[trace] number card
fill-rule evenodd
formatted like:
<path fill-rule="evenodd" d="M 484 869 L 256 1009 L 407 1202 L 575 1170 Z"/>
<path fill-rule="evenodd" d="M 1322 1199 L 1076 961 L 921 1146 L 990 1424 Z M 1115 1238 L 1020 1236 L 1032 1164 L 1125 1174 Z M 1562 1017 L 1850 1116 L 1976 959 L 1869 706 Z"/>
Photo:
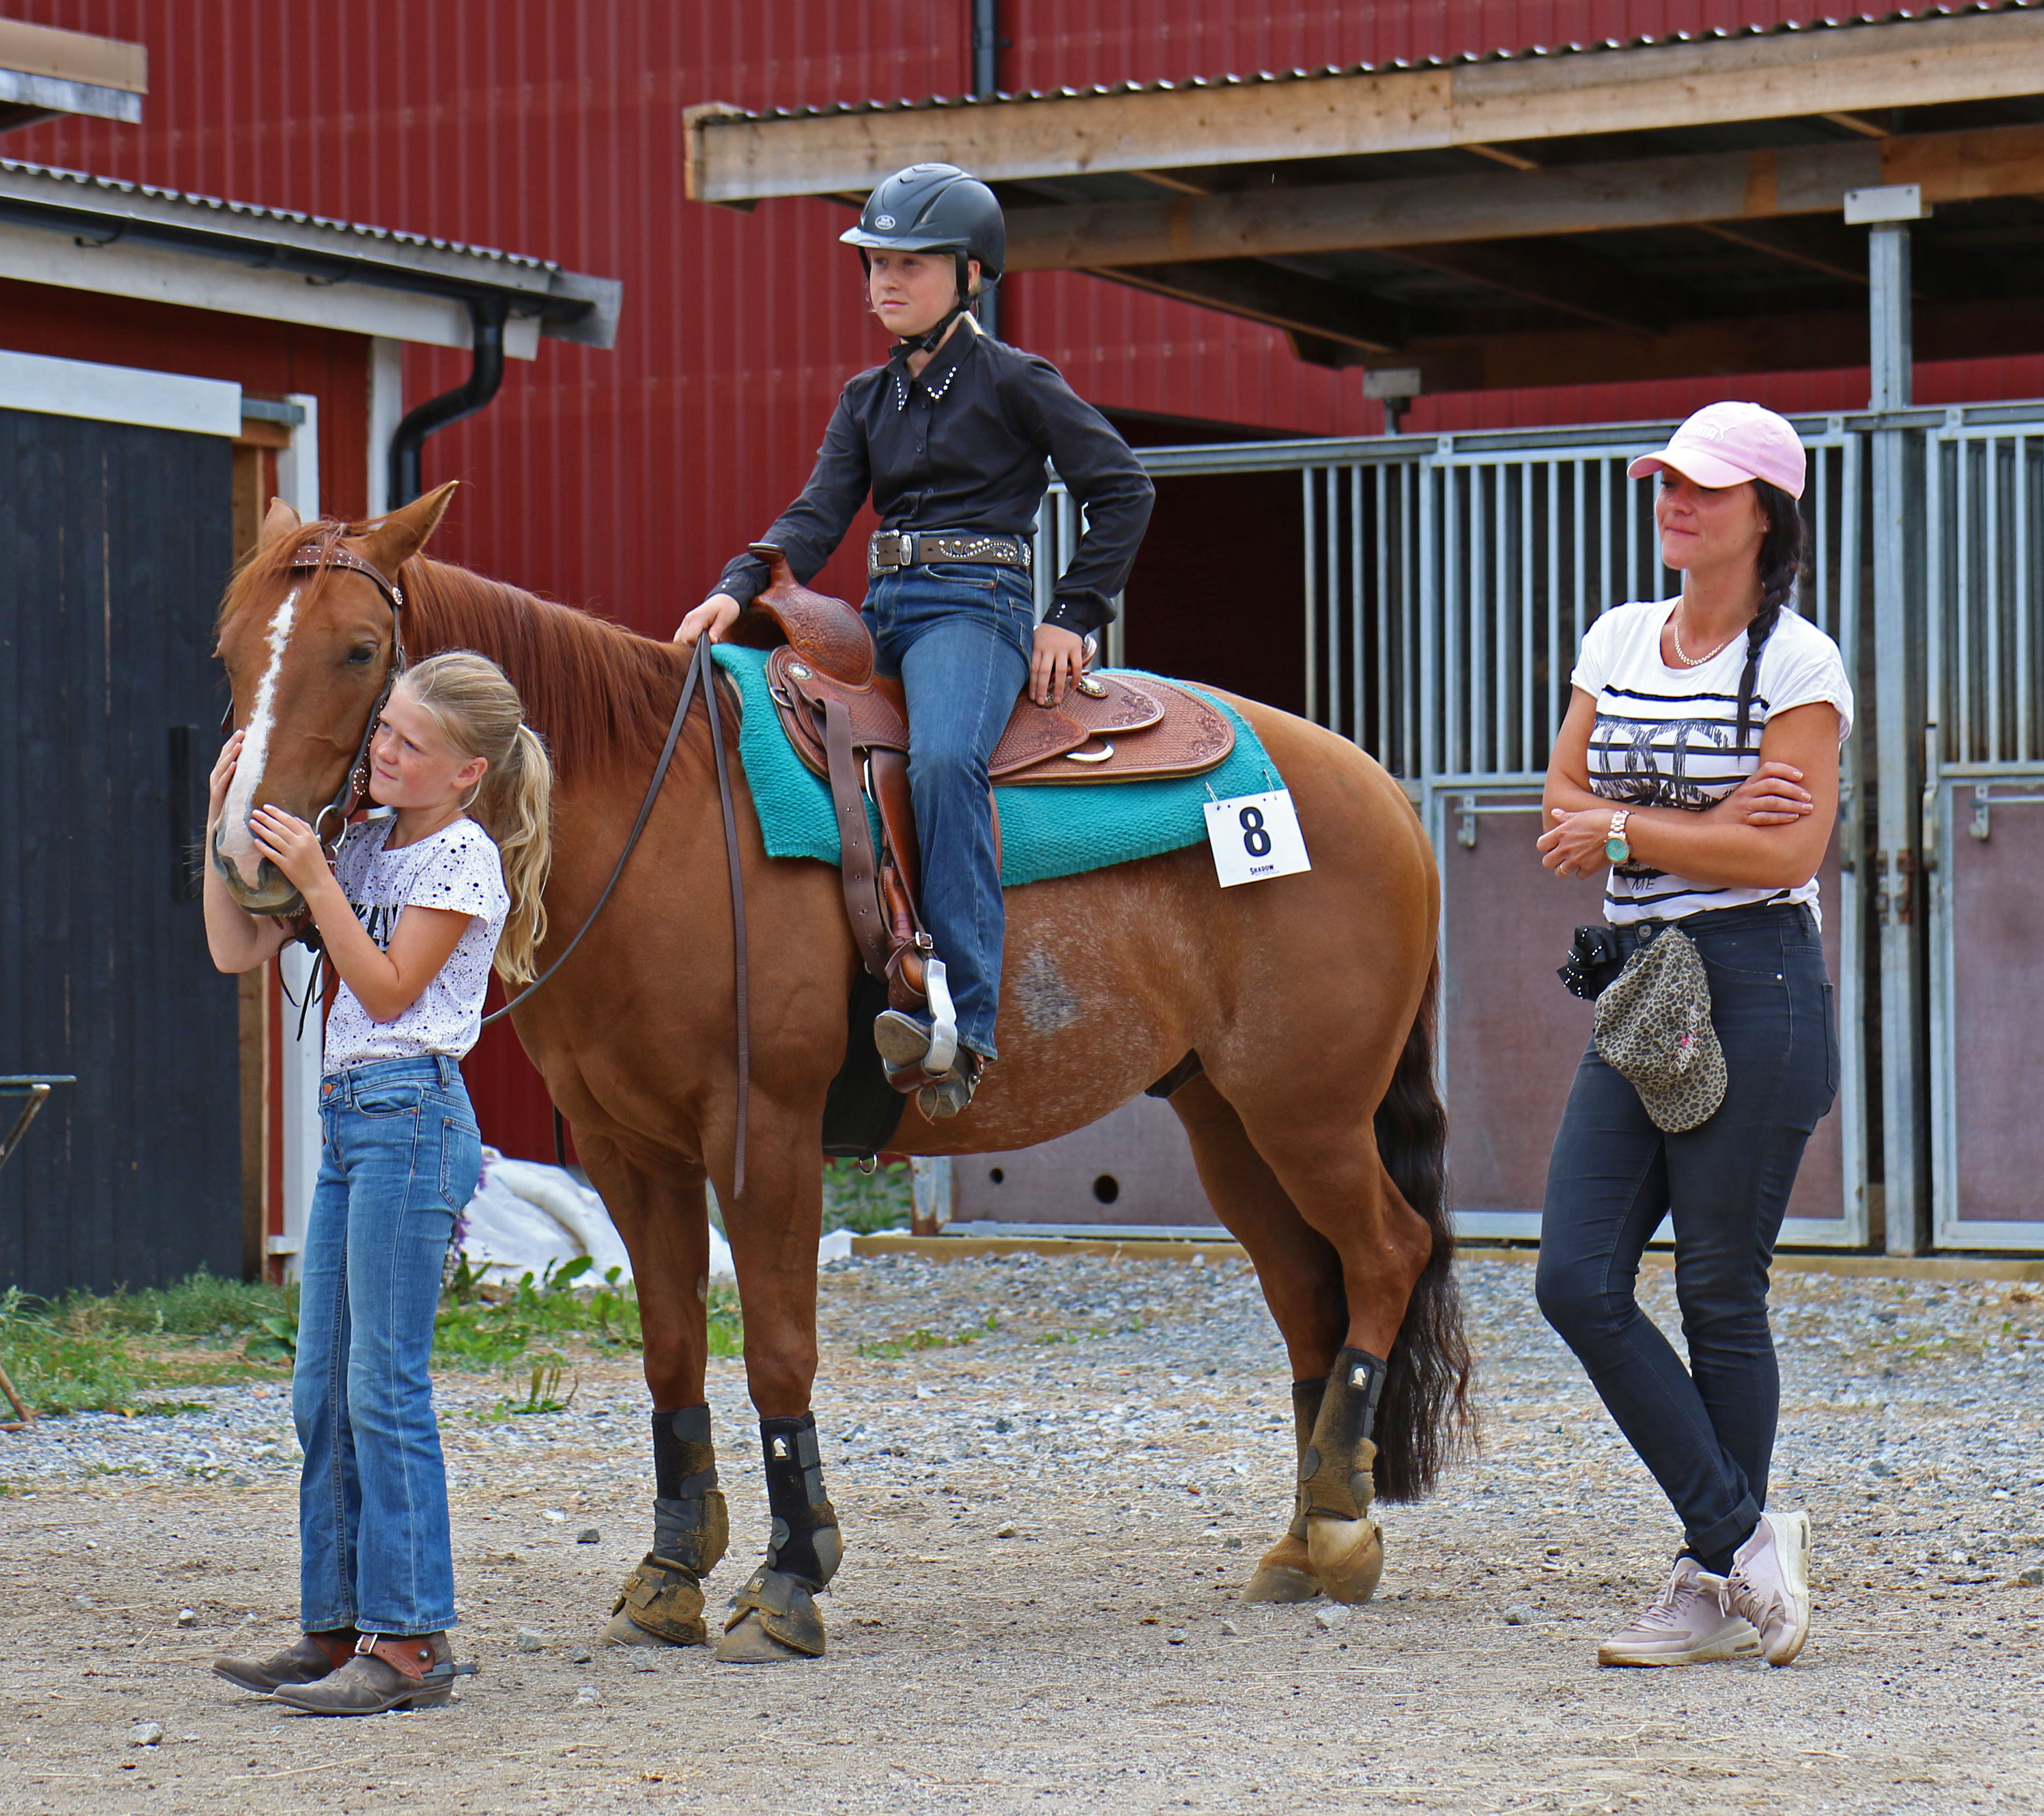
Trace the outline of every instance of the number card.
<path fill-rule="evenodd" d="M 1204 803 L 1208 834 L 1220 886 L 1228 887 L 1309 870 L 1312 867 L 1289 790 L 1282 789 Z"/>

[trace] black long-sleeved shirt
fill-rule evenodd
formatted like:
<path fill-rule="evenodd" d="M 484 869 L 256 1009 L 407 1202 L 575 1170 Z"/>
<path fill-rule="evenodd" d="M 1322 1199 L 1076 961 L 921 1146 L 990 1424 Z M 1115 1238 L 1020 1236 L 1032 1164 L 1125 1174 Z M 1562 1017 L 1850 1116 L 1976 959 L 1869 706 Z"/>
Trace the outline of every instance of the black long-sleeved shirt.
<path fill-rule="evenodd" d="M 849 381 L 830 421 L 814 470 L 803 492 L 760 539 L 782 547 L 797 578 L 806 583 L 833 553 L 870 491 L 885 530 L 962 530 L 1028 537 L 1047 488 L 1046 459 L 1085 509 L 1085 531 L 1055 589 L 1046 620 L 1085 634 L 1112 619 L 1112 598 L 1123 589 L 1151 513 L 1154 486 L 1114 427 L 1074 393 L 1052 363 L 981 334 L 966 320 L 916 378 L 909 378 L 901 355 Z M 766 565 L 748 554 L 728 564 L 718 589 L 747 605 L 766 583 Z"/>

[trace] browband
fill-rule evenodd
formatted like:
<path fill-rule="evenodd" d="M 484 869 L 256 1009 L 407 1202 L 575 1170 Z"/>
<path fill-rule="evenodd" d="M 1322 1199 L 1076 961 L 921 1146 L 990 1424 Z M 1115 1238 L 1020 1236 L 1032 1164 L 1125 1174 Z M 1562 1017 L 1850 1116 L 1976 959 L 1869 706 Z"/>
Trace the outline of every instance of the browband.
<path fill-rule="evenodd" d="M 391 581 L 370 561 L 339 545 L 306 544 L 298 547 L 287 566 L 294 571 L 331 566 L 346 569 L 370 578 L 387 597 L 394 611 L 401 611 L 405 601 L 402 588 Z"/>

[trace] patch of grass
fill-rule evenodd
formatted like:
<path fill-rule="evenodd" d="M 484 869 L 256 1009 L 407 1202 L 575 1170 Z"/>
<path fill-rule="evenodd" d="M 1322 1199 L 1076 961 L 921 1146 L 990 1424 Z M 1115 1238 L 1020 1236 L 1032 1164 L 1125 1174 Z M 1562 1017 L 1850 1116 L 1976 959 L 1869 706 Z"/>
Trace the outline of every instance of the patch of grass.
<path fill-rule="evenodd" d="M 912 1191 L 909 1166 L 905 1162 L 886 1162 L 869 1176 L 851 1160 L 830 1160 L 824 1164 L 822 1231 L 826 1234 L 843 1228 L 861 1234 L 909 1227 L 912 1219 Z"/>
<path fill-rule="evenodd" d="M 192 1388 L 279 1379 L 294 1359 L 298 1330 L 298 1288 L 223 1280 L 202 1271 L 167 1288 L 100 1295 L 79 1291 L 45 1300 L 10 1287 L 0 1295 L 0 1365 L 37 1415 L 54 1417 L 81 1411 L 167 1415 L 197 1409 L 190 1400 L 156 1401 L 148 1397 Z M 641 1349 L 643 1336 L 636 1289 L 614 1269 L 601 1282 L 587 1279 L 594 1264 L 585 1256 L 506 1289 L 482 1284 L 463 1263 L 451 1279 L 436 1322 L 436 1365 L 487 1372 L 528 1366 L 574 1342 L 608 1352 Z M 706 1303 L 709 1353 L 723 1358 L 742 1354 L 743 1326 L 736 1291 L 728 1283 L 712 1284 Z M 528 1399 L 542 1402 L 555 1396 L 536 1389 Z"/>
<path fill-rule="evenodd" d="M 574 1340 L 602 1351 L 642 1349 L 643 1333 L 635 1287 L 613 1267 L 598 1284 L 587 1280 L 594 1264 L 585 1255 L 536 1277 L 528 1272 L 513 1288 L 481 1283 L 463 1259 L 456 1268 L 436 1322 L 435 1360 L 440 1365 L 484 1370 L 513 1369 L 533 1359 L 536 1350 Z M 709 1351 L 719 1357 L 742 1351 L 742 1326 L 736 1291 L 728 1284 L 712 1283 L 707 1303 Z"/>
<path fill-rule="evenodd" d="M 55 1416 L 83 1410 L 123 1412 L 154 1410 L 141 1397 L 152 1392 L 271 1377 L 274 1369 L 232 1350 L 266 1317 L 290 1316 L 296 1294 L 281 1288 L 227 1281 L 202 1272 L 168 1288 L 100 1295 L 79 1291 L 44 1300 L 10 1287 L 0 1299 L 0 1361 L 29 1405 L 40 1415 Z"/>
<path fill-rule="evenodd" d="M 997 1314 L 989 1313 L 982 1326 L 944 1335 L 920 1327 L 901 1338 L 878 1340 L 858 1345 L 857 1353 L 863 1357 L 878 1359 L 899 1359 L 909 1354 L 934 1350 L 969 1346 L 983 1332 L 997 1329 Z"/>

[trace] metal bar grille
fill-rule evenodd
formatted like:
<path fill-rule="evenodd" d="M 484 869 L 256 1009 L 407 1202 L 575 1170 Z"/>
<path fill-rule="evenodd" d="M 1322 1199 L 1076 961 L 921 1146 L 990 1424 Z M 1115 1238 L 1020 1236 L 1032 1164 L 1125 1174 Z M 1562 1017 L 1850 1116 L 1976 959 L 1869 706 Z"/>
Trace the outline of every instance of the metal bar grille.
<path fill-rule="evenodd" d="M 1933 741 L 1944 767 L 1977 768 L 2044 764 L 2044 678 L 2037 673 L 2037 655 L 2044 642 L 2044 431 L 2038 424 L 1970 424 L 1955 420 L 1931 436 L 1927 463 L 1927 565 L 1929 697 L 1938 728 Z"/>
<path fill-rule="evenodd" d="M 1408 783 L 1534 778 L 1542 774 L 1571 698 L 1574 656 L 1589 624 L 1609 605 L 1675 593 L 1680 578 L 1660 564 L 1652 479 L 1627 479 L 1627 460 L 1667 433 L 1667 425 L 1645 424 L 1597 432 L 1328 443 L 1319 459 L 1294 445 L 1144 451 L 1161 476 L 1203 472 L 1297 471 L 1303 546 L 1304 697 L 1308 716 L 1358 743 Z M 1836 417 L 1805 430 L 1812 466 L 1804 502 L 1812 532 L 1812 570 L 1799 609 L 1842 643 L 1858 634 L 1859 436 Z M 1974 432 L 2004 444 L 2004 494 L 1991 522 L 2011 551 L 1995 572 L 2030 571 L 2044 547 L 2044 437 L 2000 425 Z M 1073 547 L 1078 513 L 1061 485 L 1054 485 L 1038 533 L 1039 607 Z M 2004 747 L 2027 748 L 2044 733 L 2044 702 L 2034 682 L 2005 681 Z M 1998 632 L 2023 675 L 2030 651 L 2044 646 L 2034 614 L 2007 614 Z M 1980 585 L 1977 562 L 1951 562 L 1948 582 L 1972 600 Z M 1969 617 L 1958 634 L 1979 639 Z M 1965 466 L 1948 458 L 1948 482 Z"/>

